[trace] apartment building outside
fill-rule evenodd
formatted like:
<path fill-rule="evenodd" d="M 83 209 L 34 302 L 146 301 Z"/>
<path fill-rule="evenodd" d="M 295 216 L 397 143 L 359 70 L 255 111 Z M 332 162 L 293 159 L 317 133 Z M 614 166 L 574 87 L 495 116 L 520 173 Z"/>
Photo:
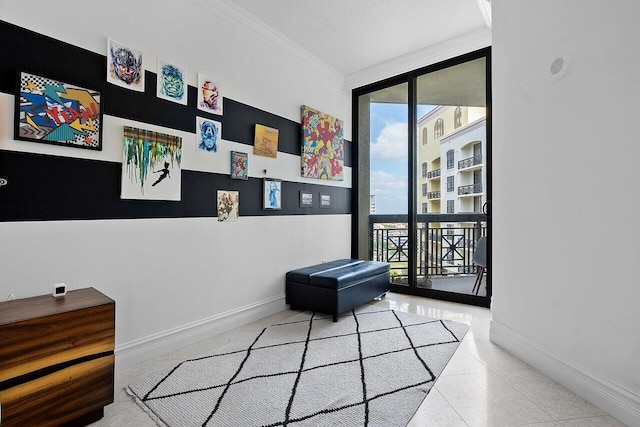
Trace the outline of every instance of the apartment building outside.
<path fill-rule="evenodd" d="M 446 214 L 481 213 L 486 199 L 486 114 L 484 108 L 460 106 L 437 106 L 418 120 L 418 159 L 420 171 L 419 177 L 418 208 L 420 214 Z M 455 222 L 430 222 L 426 231 L 421 234 L 421 246 L 430 248 L 428 257 L 424 262 L 429 271 L 444 275 L 451 274 L 469 273 L 469 262 L 475 243 L 481 231 L 473 229 L 477 224 L 457 221 Z"/>

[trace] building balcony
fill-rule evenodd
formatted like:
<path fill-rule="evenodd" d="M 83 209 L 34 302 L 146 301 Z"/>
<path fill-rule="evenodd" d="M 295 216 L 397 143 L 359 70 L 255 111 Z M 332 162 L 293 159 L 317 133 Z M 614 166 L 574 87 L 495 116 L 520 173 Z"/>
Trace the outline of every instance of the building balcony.
<path fill-rule="evenodd" d="M 439 178 L 441 175 L 441 169 L 438 169 L 430 171 L 427 174 L 427 179 L 432 179 Z"/>
<path fill-rule="evenodd" d="M 478 155 L 458 161 L 458 170 L 470 170 L 477 169 L 482 167 L 483 163 L 482 155 Z"/>
<path fill-rule="evenodd" d="M 392 283 L 399 286 L 411 286 L 442 291 L 466 294 L 472 294 L 477 268 L 472 261 L 476 243 L 480 237 L 486 235 L 486 216 L 478 213 L 471 214 L 428 214 L 418 215 L 415 242 L 412 244 L 409 235 L 406 215 L 370 215 L 370 259 L 390 263 Z M 415 274 L 410 274 L 409 269 L 410 246 L 415 244 L 416 250 Z M 486 289 L 482 285 L 478 296 L 485 296 Z"/>
<path fill-rule="evenodd" d="M 442 192 L 438 191 L 427 192 L 427 198 L 430 200 L 437 200 L 441 199 L 441 193 Z"/>
<path fill-rule="evenodd" d="M 458 196 L 474 196 L 481 195 L 483 191 L 483 186 L 480 182 L 479 184 L 473 184 L 469 185 L 461 186 L 458 187 Z"/>

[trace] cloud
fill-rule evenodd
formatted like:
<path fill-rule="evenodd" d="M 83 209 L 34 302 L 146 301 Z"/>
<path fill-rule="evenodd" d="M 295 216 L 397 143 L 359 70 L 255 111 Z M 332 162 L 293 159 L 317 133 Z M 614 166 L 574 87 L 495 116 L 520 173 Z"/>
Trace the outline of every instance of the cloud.
<path fill-rule="evenodd" d="M 406 178 L 400 180 L 396 175 L 383 171 L 378 170 L 370 172 L 370 189 L 371 195 L 375 195 L 376 211 L 377 214 L 406 214 L 407 210 L 407 194 L 408 182 Z"/>
<path fill-rule="evenodd" d="M 387 172 L 386 171 L 370 171 L 370 191 L 372 195 L 376 195 L 376 197 L 388 196 L 392 197 L 396 197 L 399 195 L 405 196 L 407 192 L 408 182 L 406 178 L 400 179 L 395 175 Z"/>
<path fill-rule="evenodd" d="M 388 123 L 382 129 L 374 142 L 371 143 L 370 154 L 373 157 L 378 157 L 384 159 L 390 159 L 407 160 L 408 145 L 408 138 L 407 123 L 394 122 L 392 123 Z"/>

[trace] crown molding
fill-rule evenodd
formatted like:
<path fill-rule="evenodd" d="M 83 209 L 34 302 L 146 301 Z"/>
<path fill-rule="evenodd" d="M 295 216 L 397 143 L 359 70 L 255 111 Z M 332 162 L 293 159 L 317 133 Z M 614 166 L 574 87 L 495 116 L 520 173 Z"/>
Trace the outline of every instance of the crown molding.
<path fill-rule="evenodd" d="M 229 0 L 190 0 L 195 4 L 211 13 L 221 17 L 229 22 L 233 24 L 239 24 L 251 31 L 261 38 L 270 42 L 275 46 L 287 54 L 300 61 L 319 74 L 333 82 L 341 89 L 344 85 L 344 75 L 329 65 L 318 57 L 310 53 L 297 43 L 278 31 L 272 28 Z"/>
<path fill-rule="evenodd" d="M 343 90 L 350 90 L 378 81 L 420 68 L 476 50 L 486 47 L 491 45 L 491 29 L 485 27 L 466 34 L 410 53 L 381 63 L 377 65 L 346 75 Z"/>

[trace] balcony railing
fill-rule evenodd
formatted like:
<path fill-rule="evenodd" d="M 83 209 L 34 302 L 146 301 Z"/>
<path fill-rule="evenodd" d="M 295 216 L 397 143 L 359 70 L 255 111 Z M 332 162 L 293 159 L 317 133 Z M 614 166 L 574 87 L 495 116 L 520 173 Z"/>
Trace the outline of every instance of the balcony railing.
<path fill-rule="evenodd" d="M 468 214 L 417 214 L 417 225 L 415 242 L 416 248 L 416 282 L 418 286 L 430 277 L 475 274 L 477 269 L 472 260 L 476 242 L 482 236 L 486 235 L 486 215 L 470 213 Z M 409 283 L 408 263 L 410 254 L 410 241 L 406 215 L 370 215 L 370 259 L 390 263 L 392 279 L 396 283 Z"/>
<path fill-rule="evenodd" d="M 472 157 L 461 160 L 458 163 L 458 169 L 463 169 L 482 164 L 482 155 L 477 155 Z"/>
<path fill-rule="evenodd" d="M 429 179 L 436 178 L 441 176 L 441 169 L 438 169 L 430 171 L 427 174 L 427 178 Z"/>
<path fill-rule="evenodd" d="M 435 191 L 431 192 L 428 192 L 427 195 L 428 199 L 432 200 L 433 199 L 440 199 L 441 197 L 441 192 L 439 191 Z"/>
<path fill-rule="evenodd" d="M 483 189 L 483 187 L 481 183 L 476 184 L 468 185 L 458 187 L 458 195 L 462 195 L 477 194 L 482 193 Z"/>

